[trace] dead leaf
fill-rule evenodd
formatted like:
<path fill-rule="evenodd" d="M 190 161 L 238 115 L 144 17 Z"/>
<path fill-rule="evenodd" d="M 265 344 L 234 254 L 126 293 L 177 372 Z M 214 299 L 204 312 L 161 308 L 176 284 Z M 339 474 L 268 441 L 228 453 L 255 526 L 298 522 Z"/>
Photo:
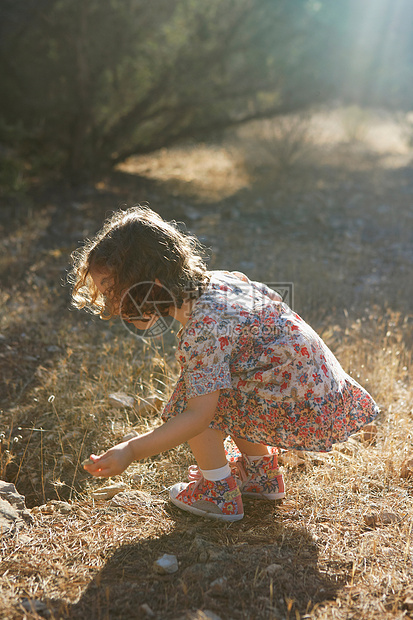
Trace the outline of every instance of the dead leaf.
<path fill-rule="evenodd" d="M 156 411 L 160 409 L 164 405 L 164 401 L 158 396 L 155 393 L 154 395 L 150 395 L 144 398 L 139 398 L 138 405 L 139 413 L 143 413 L 146 411 Z"/>
<path fill-rule="evenodd" d="M 306 464 L 306 461 L 300 452 L 295 450 L 288 450 L 279 455 L 278 459 L 280 464 L 292 469 L 307 465 Z"/>
<path fill-rule="evenodd" d="M 367 513 L 363 515 L 363 517 L 365 524 L 369 527 L 375 527 L 377 523 L 378 519 L 378 517 L 377 513 Z"/>
<path fill-rule="evenodd" d="M 368 424 L 361 429 L 360 432 L 353 436 L 358 440 L 363 443 L 370 444 L 374 443 L 377 439 L 378 429 L 376 424 L 372 423 Z"/>
<path fill-rule="evenodd" d="M 382 525 L 388 525 L 401 522 L 401 517 L 395 513 L 387 511 L 382 511 L 378 513 L 374 512 L 364 514 L 363 517 L 365 524 L 370 527 L 374 527 Z"/>

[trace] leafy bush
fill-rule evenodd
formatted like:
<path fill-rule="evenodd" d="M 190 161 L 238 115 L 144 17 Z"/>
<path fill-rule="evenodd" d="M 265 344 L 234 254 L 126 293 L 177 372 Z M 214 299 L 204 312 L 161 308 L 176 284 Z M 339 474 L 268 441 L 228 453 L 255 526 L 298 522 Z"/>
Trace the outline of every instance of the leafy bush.
<path fill-rule="evenodd" d="M 73 177 L 115 165 L 131 154 L 145 153 L 187 138 L 199 138 L 252 118 L 266 117 L 285 110 L 303 107 L 320 98 L 322 92 L 323 66 L 320 62 L 326 31 L 317 40 L 304 34 L 317 28 L 318 14 L 306 0 L 281 1 L 265 0 L 210 0 L 206 3 L 198 0 L 94 0 L 46 0 L 21 4 L 7 0 L 1 9 L 4 35 L 0 50 L 0 66 L 4 77 L 0 116 L 10 123 L 21 123 L 27 136 L 22 153 L 30 158 L 45 154 L 45 161 L 52 160 Z"/>

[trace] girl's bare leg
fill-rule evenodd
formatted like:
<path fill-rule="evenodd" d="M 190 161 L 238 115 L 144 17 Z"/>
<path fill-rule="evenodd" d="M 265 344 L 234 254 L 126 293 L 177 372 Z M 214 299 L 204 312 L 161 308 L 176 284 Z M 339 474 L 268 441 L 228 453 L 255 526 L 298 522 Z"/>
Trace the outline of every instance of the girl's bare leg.
<path fill-rule="evenodd" d="M 194 437 L 188 442 L 199 467 L 203 470 L 209 470 L 221 468 L 227 464 L 227 461 L 224 446 L 224 434 L 220 431 L 208 427 L 205 431 Z"/>
<path fill-rule="evenodd" d="M 248 441 L 244 439 L 232 437 L 233 441 L 235 442 L 241 453 L 245 454 L 249 456 L 264 456 L 269 454 L 267 446 L 263 444 L 256 444 Z"/>

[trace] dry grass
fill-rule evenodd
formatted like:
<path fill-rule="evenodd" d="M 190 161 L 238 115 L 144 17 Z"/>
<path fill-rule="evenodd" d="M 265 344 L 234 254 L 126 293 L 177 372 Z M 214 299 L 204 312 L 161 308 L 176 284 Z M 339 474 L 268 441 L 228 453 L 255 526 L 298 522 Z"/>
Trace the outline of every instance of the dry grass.
<path fill-rule="evenodd" d="M 121 173 L 101 183 L 98 191 L 78 195 L 38 197 L 44 208 L 21 209 L 4 228 L 5 241 L 0 259 L 3 274 L 0 359 L 3 380 L 0 477 L 14 481 L 32 509 L 34 524 L 1 539 L 0 616 L 9 619 L 59 618 L 100 619 L 149 618 L 148 606 L 158 620 L 196 617 L 195 610 L 211 610 L 223 619 L 400 619 L 410 615 L 412 576 L 412 479 L 400 477 L 401 464 L 413 451 L 413 396 L 411 382 L 413 332 L 411 267 L 413 178 L 405 167 L 406 155 L 393 132 L 386 148 L 384 127 L 380 147 L 370 142 L 371 125 L 363 130 L 364 146 L 348 144 L 336 113 L 324 117 L 324 134 L 318 133 L 317 160 L 310 166 L 267 172 L 267 176 L 248 177 L 242 164 L 229 165 L 234 151 L 215 147 L 158 154 L 154 159 L 130 161 Z M 59 283 L 76 240 L 94 232 L 109 208 L 145 199 L 168 218 L 181 219 L 210 246 L 212 268 L 238 268 L 265 282 L 293 281 L 296 308 L 321 334 L 347 370 L 369 389 L 381 406 L 377 435 L 371 444 L 354 437 L 328 454 L 307 454 L 301 466 L 284 465 L 289 499 L 276 508 L 269 502 L 245 501 L 245 519 L 233 525 L 216 524 L 184 514 L 167 502 L 167 486 L 183 478 L 191 457 L 185 446 L 133 466 L 111 482 L 125 482 L 127 491 L 110 500 L 95 500 L 91 492 L 107 483 L 88 478 L 79 465 L 91 451 L 103 450 L 122 438 L 132 427 L 141 432 L 160 422 L 156 409 L 113 409 L 107 394 L 120 390 L 137 397 L 138 402 L 155 393 L 167 400 L 177 374 L 172 336 L 163 341 L 141 342 L 119 326 L 67 311 L 68 293 Z M 177 555 L 179 572 L 161 577 L 152 570 L 152 562 L 165 552 Z M 68 500 L 65 510 L 50 500 Z M 365 516 L 375 513 L 376 521 L 369 526 Z M 362 123 L 379 123 L 369 115 Z"/>

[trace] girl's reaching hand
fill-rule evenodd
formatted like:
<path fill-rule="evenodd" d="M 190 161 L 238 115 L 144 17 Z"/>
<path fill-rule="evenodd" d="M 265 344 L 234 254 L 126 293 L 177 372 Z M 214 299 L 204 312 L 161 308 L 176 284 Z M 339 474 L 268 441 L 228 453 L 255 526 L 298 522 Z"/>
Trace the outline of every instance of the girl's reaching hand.
<path fill-rule="evenodd" d="M 134 437 L 128 441 L 118 444 L 100 456 L 93 455 L 83 463 L 84 468 L 92 475 L 99 477 L 108 477 L 122 473 L 134 460 L 140 460 L 160 453 L 182 444 L 203 432 L 209 425 L 214 415 L 219 396 L 219 389 L 211 393 L 189 399 L 187 409 L 183 412 L 167 421 L 160 426 L 140 436 Z"/>
<path fill-rule="evenodd" d="M 83 464 L 84 469 L 96 477 L 110 477 L 122 473 L 130 464 L 134 459 L 133 451 L 128 441 L 115 446 L 100 456 L 92 455 Z"/>

